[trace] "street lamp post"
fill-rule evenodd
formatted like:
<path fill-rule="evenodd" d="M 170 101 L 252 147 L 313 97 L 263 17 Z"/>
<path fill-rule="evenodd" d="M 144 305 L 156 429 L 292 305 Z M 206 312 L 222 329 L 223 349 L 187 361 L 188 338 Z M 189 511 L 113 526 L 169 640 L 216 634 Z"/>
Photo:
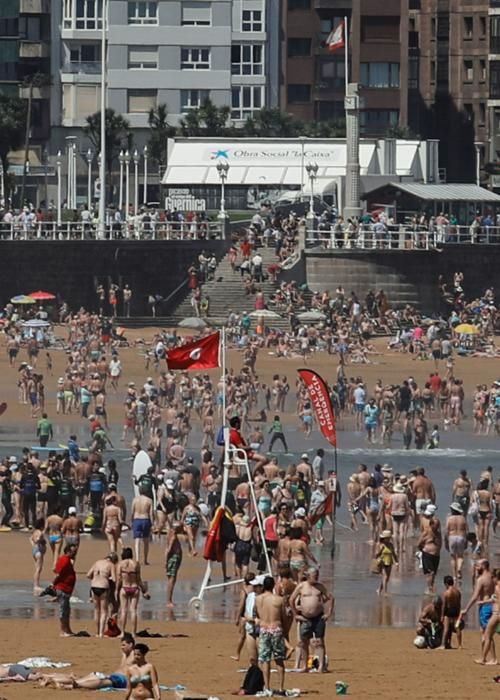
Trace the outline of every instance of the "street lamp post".
<path fill-rule="evenodd" d="M 88 167 L 87 176 L 87 206 L 90 212 L 92 205 L 92 184 L 91 180 L 92 176 L 92 169 L 93 153 L 91 149 L 89 148 L 86 155 L 87 163 Z"/>
<path fill-rule="evenodd" d="M 60 149 L 57 154 L 56 162 L 57 170 L 57 226 L 60 227 L 61 225 L 61 173 L 62 155 Z"/>
<path fill-rule="evenodd" d="M 124 152 L 122 149 L 119 154 L 119 173 L 120 171 L 119 180 L 119 204 L 118 208 L 121 213 L 123 206 L 123 186 L 124 164 Z"/>
<path fill-rule="evenodd" d="M 143 202 L 145 206 L 147 203 L 147 191 L 148 169 L 148 147 L 149 146 L 145 145 L 143 150 L 144 164 L 144 175 L 143 198 Z"/>
<path fill-rule="evenodd" d="M 136 148 L 133 155 L 134 167 L 134 216 L 137 217 L 138 213 L 138 193 L 139 189 L 138 174 L 139 158 L 139 154 Z"/>
<path fill-rule="evenodd" d="M 108 0 L 102 0 L 101 37 L 101 84 L 100 107 L 100 151 L 102 155 L 99 170 L 100 187 L 99 200 L 99 208 L 97 238 L 101 240 L 105 238 L 106 232 L 106 175 L 105 171 L 106 161 L 106 90 L 107 84 L 106 67 L 106 52 Z"/>
<path fill-rule="evenodd" d="M 221 183 L 221 191 L 220 210 L 218 214 L 218 218 L 221 225 L 221 234 L 223 239 L 226 238 L 227 219 L 228 219 L 225 207 L 225 184 L 228 174 L 230 166 L 227 160 L 218 160 L 216 167 Z"/>
<path fill-rule="evenodd" d="M 314 182 L 317 177 L 318 169 L 318 163 L 308 163 L 306 166 L 306 171 L 309 178 L 310 184 L 310 193 L 309 210 L 307 214 L 307 226 L 309 234 L 309 238 L 313 238 L 313 233 L 315 220 L 314 203 Z"/>
<path fill-rule="evenodd" d="M 129 238 L 129 231 L 128 224 L 129 216 L 130 180 L 130 163 L 131 159 L 129 151 L 127 150 L 124 157 L 125 169 L 125 213 L 126 233 L 126 237 Z"/>

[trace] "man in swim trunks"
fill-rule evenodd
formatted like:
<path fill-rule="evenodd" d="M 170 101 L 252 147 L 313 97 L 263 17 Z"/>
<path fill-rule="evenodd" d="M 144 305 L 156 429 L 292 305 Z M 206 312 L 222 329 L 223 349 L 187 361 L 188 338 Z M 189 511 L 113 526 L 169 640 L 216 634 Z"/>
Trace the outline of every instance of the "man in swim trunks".
<path fill-rule="evenodd" d="M 153 519 L 153 500 L 142 494 L 133 499 L 131 512 L 132 528 L 135 545 L 135 553 L 136 561 L 140 561 L 140 543 L 143 542 L 144 556 L 144 565 L 148 565 L 149 544 Z"/>
<path fill-rule="evenodd" d="M 489 561 L 485 559 L 479 559 L 475 564 L 477 577 L 473 593 L 469 601 L 466 606 L 462 611 L 462 617 L 464 617 L 473 605 L 477 603 L 479 616 L 479 623 L 481 630 L 481 651 L 483 651 L 485 640 L 485 631 L 489 621 L 493 613 L 493 605 L 492 596 L 495 590 L 495 581 L 490 569 Z M 496 659 L 496 652 L 493 642 L 490 649 L 493 659 Z M 482 659 L 477 663 L 483 663 Z"/>
<path fill-rule="evenodd" d="M 443 595 L 443 633 L 441 649 L 452 649 L 451 640 L 453 632 L 457 633 L 458 648 L 462 649 L 462 630 L 463 624 L 460 618 L 461 602 L 461 592 L 454 584 L 452 576 L 446 575 L 443 580 L 446 589 Z"/>
<path fill-rule="evenodd" d="M 445 547 L 450 553 L 453 574 L 456 581 L 462 580 L 462 569 L 465 549 L 467 544 L 466 539 L 468 529 L 462 505 L 457 501 L 450 504 L 450 514 L 447 518 L 445 532 Z"/>
<path fill-rule="evenodd" d="M 285 648 L 284 627 L 286 623 L 285 614 L 284 598 L 273 593 L 275 585 L 274 577 L 266 576 L 263 582 L 263 593 L 256 598 L 256 612 L 260 630 L 258 646 L 258 653 L 259 663 L 264 666 L 265 688 L 270 691 L 271 662 L 273 658 L 279 670 L 279 691 L 284 692 L 285 668 Z"/>
<path fill-rule="evenodd" d="M 307 662 L 309 654 L 309 646 L 311 639 L 319 657 L 319 672 L 326 672 L 325 659 L 325 647 L 324 640 L 326 623 L 333 611 L 334 605 L 334 599 L 323 584 L 318 581 L 319 573 L 317 568 L 310 567 L 307 571 L 307 579 L 296 587 L 290 598 L 290 605 L 300 626 L 300 633 L 298 667 L 298 672 L 307 672 Z"/>

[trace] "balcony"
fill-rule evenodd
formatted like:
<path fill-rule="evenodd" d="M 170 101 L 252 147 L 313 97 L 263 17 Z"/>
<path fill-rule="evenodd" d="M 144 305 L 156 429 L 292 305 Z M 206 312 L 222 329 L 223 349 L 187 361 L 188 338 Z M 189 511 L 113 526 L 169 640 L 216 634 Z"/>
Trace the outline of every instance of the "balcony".
<path fill-rule="evenodd" d="M 76 61 L 70 61 L 72 62 L 67 62 L 62 66 L 61 71 L 62 73 L 79 74 L 86 74 L 97 75 L 101 73 L 101 62 L 99 61 L 88 62 Z"/>
<path fill-rule="evenodd" d="M 20 14 L 50 14 L 50 0 L 20 0 Z"/>
<path fill-rule="evenodd" d="M 35 87 L 32 88 L 32 98 L 35 100 L 45 100 L 50 99 L 50 86 L 46 84 L 45 86 Z M 25 99 L 29 99 L 30 87 L 28 86 L 23 86 L 19 88 L 19 97 Z"/>
<path fill-rule="evenodd" d="M 22 59 L 27 59 L 48 58 L 50 55 L 50 49 L 48 43 L 40 41 L 28 41 L 20 40 L 19 57 Z"/>

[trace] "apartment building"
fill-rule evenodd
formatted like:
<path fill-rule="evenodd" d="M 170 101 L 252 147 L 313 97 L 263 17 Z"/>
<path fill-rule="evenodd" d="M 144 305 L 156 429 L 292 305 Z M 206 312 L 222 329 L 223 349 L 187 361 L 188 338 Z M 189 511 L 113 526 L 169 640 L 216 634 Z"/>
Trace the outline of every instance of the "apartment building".
<path fill-rule="evenodd" d="M 270 36 L 278 36 L 279 24 L 278 4 L 272 0 L 109 0 L 109 25 L 107 58 L 108 74 L 107 104 L 128 119 L 136 134 L 136 143 L 145 138 L 148 111 L 164 102 L 168 107 L 171 123 L 175 124 L 190 110 L 199 106 L 207 96 L 217 105 L 230 105 L 232 119 L 237 125 L 265 105 L 276 105 L 278 101 L 278 56 L 275 43 L 268 40 Z M 100 109 L 101 43 L 102 0 L 53 0 L 53 28 L 52 71 L 61 78 L 52 95 L 52 123 L 56 141 L 62 144 L 67 133 L 79 133 L 86 117 Z"/>
<path fill-rule="evenodd" d="M 332 55 L 324 44 L 329 34 L 347 15 L 349 26 L 349 79 L 362 84 L 361 132 L 367 135 L 383 135 L 390 127 L 408 125 L 408 0 L 282 0 L 282 37 L 281 62 L 282 66 L 281 107 L 303 119 L 332 120 L 344 118 L 345 71 L 345 59 L 343 50 Z"/>
<path fill-rule="evenodd" d="M 39 153 L 49 137 L 50 120 L 49 115 L 50 71 L 50 0 L 0 0 L 0 93 L 28 97 L 30 90 L 28 84 L 32 77 L 36 75 L 38 80 L 32 91 L 31 130 L 31 144 Z"/>

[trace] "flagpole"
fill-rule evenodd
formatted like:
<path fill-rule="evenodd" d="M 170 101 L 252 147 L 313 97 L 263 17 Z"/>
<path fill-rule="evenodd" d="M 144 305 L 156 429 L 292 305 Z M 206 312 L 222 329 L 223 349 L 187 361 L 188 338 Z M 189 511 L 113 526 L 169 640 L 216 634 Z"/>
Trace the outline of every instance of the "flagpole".
<path fill-rule="evenodd" d="M 332 513 L 332 531 L 331 554 L 331 559 L 333 560 L 335 555 L 336 543 L 336 522 L 337 500 L 337 491 L 339 487 L 338 478 L 337 448 L 336 444 L 334 447 L 334 463 L 335 485 L 335 490 L 333 494 Z"/>
<path fill-rule="evenodd" d="M 224 448 L 223 471 L 223 479 L 221 495 L 221 505 L 225 506 L 227 494 L 229 469 L 231 465 L 229 449 L 229 428 L 226 424 L 226 339 L 225 326 L 222 326 L 221 336 L 222 335 L 221 349 L 222 351 L 222 371 L 223 389 L 222 402 L 223 418 Z"/>
<path fill-rule="evenodd" d="M 345 96 L 349 95 L 348 94 L 349 74 L 349 31 L 348 18 L 346 15 L 344 18 L 344 35 L 345 57 Z"/>

